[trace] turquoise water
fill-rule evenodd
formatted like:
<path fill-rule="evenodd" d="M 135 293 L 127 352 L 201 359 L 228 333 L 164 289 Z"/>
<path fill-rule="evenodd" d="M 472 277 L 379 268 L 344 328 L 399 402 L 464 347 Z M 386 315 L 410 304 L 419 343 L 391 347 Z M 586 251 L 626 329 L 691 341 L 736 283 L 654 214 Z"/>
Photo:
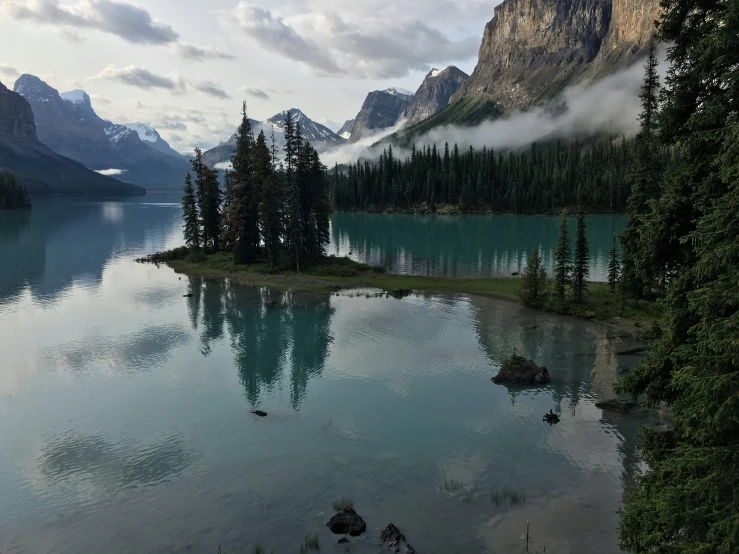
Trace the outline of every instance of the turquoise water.
<path fill-rule="evenodd" d="M 509 276 L 513 273 L 522 273 L 527 259 L 536 247 L 540 250 L 546 271 L 552 275 L 558 231 L 559 218 L 544 216 L 475 215 L 463 216 L 424 216 L 401 214 L 370 214 L 338 213 L 332 215 L 331 244 L 329 251 L 338 255 L 348 255 L 358 261 L 387 267 L 393 273 L 455 277 L 476 277 Z M 609 258 L 614 233 L 622 232 L 626 224 L 625 216 L 594 215 L 586 217 L 586 233 L 590 254 L 590 281 L 606 281 Z M 574 245 L 576 221 L 573 216 L 569 220 L 569 233 Z"/>
<path fill-rule="evenodd" d="M 617 375 L 633 366 L 635 358 L 616 358 L 614 351 L 633 345 L 602 325 L 535 312 L 510 303 L 459 295 L 411 295 L 399 300 L 368 289 L 323 296 L 235 286 L 227 281 L 181 278 L 170 269 L 133 263 L 133 257 L 181 244 L 178 198 L 153 195 L 124 201 L 43 200 L 30 215 L 0 213 L 0 521 L 0 552 L 185 552 L 248 551 L 256 540 L 276 553 L 296 551 L 306 533 L 318 533 L 326 552 L 336 540 L 325 527 L 334 500 L 347 496 L 367 522 L 369 532 L 354 541 L 356 552 L 379 553 L 379 531 L 393 521 L 419 552 L 522 552 L 526 520 L 530 522 L 531 548 L 556 553 L 617 552 L 616 517 L 624 486 L 641 466 L 633 450 L 637 424 L 650 419 L 646 414 L 620 416 L 595 409 L 596 400 L 607 396 Z M 540 389 L 511 391 L 489 381 L 513 348 L 549 367 L 553 383 Z M 495 504 L 490 494 L 506 485 L 526 493 L 525 505 Z M 562 423 L 550 428 L 540 418 L 550 408 L 561 414 Z M 250 413 L 256 406 L 270 413 L 264 420 Z"/>

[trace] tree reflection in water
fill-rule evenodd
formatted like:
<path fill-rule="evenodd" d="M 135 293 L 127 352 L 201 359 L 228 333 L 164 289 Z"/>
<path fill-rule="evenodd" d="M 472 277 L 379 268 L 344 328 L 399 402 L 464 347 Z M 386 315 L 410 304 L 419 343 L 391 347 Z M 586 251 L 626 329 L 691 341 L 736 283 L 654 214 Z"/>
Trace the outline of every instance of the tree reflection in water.
<path fill-rule="evenodd" d="M 249 403 L 253 406 L 258 404 L 263 391 L 270 392 L 289 372 L 291 404 L 298 411 L 310 379 L 321 375 L 332 343 L 331 322 L 335 310 L 328 295 L 282 291 L 274 289 L 242 286 L 225 279 L 206 279 L 190 276 L 190 292 L 194 295 L 188 299 L 188 311 L 194 329 L 200 329 L 201 353 L 205 356 L 210 355 L 213 343 L 225 339 L 229 340 L 235 363 Z"/>

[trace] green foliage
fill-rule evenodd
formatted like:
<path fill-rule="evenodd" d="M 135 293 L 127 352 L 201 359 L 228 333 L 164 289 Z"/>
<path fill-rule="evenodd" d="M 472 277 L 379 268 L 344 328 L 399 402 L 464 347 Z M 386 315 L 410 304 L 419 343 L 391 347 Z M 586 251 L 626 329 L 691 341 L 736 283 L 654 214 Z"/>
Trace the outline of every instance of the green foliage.
<path fill-rule="evenodd" d="M 526 267 L 523 273 L 522 280 L 518 295 L 524 305 L 532 307 L 540 307 L 547 302 L 549 295 L 549 289 L 547 281 L 547 275 L 542 262 L 538 247 L 527 261 Z"/>
<path fill-rule="evenodd" d="M 234 238 L 233 250 L 238 263 L 253 263 L 256 258 L 260 246 L 259 223 L 259 199 L 257 190 L 260 180 L 264 179 L 267 175 L 260 175 L 256 168 L 257 155 L 255 142 L 244 101 L 242 105 L 242 120 L 236 134 L 236 146 L 232 160 L 233 170 L 229 176 L 232 186 L 226 190 L 230 193 L 229 208 L 229 213 L 225 215 Z M 263 158 L 265 153 L 269 159 L 269 153 L 264 142 L 258 156 Z M 270 169 L 268 162 L 266 172 Z"/>
<path fill-rule="evenodd" d="M 504 485 L 500 490 L 493 491 L 491 494 L 491 499 L 496 506 L 499 506 L 504 503 L 509 503 L 511 507 L 517 507 L 515 506 L 525 505 L 526 501 L 526 492 L 522 489 L 519 490 L 510 488 L 508 485 Z"/>
<path fill-rule="evenodd" d="M 618 256 L 618 244 L 617 235 L 614 235 L 612 247 L 609 254 L 608 278 L 608 282 L 611 292 L 615 293 L 620 274 L 620 264 Z"/>
<path fill-rule="evenodd" d="M 197 205 L 199 214 L 201 243 L 204 248 L 216 251 L 220 249 L 221 223 L 221 212 L 222 196 L 218 180 L 217 172 L 203 164 L 201 149 L 195 148 L 195 157 L 191 162 L 195 178 Z"/>
<path fill-rule="evenodd" d="M 335 511 L 340 512 L 346 509 L 353 509 L 354 505 L 352 500 L 347 498 L 341 498 L 333 502 L 332 506 Z"/>
<path fill-rule="evenodd" d="M 186 245 L 192 249 L 199 249 L 201 244 L 200 231 L 200 224 L 198 218 L 197 205 L 194 190 L 192 184 L 190 173 L 187 173 L 185 181 L 184 192 L 182 203 L 184 226 L 183 233 Z"/>
<path fill-rule="evenodd" d="M 661 39 L 670 43 L 669 66 L 658 119 L 662 140 L 679 148 L 679 162 L 665 174 L 660 197 L 647 204 L 642 227 L 663 257 L 642 257 L 665 275 L 655 277 L 666 288 L 664 329 L 646 360 L 617 385 L 617 391 L 635 396 L 645 394 L 648 404 L 666 404 L 671 410 L 673 429 L 642 430 L 638 449 L 649 467 L 627 494 L 620 522 L 619 534 L 622 548 L 634 553 L 727 554 L 739 551 L 739 291 L 739 94 L 739 2 L 733 0 L 712 1 L 662 0 Z M 624 253 L 640 262 L 644 242 L 624 242 Z"/>
<path fill-rule="evenodd" d="M 398 158 L 389 145 L 375 162 L 364 160 L 346 166 L 344 171 L 334 170 L 331 176 L 331 196 L 334 208 L 340 210 L 387 211 L 434 211 L 440 206 L 454 206 L 467 213 L 495 212 L 518 213 L 553 213 L 567 207 L 581 206 L 585 212 L 621 212 L 625 210 L 633 175 L 631 170 L 636 162 L 636 145 L 634 140 L 609 140 L 584 145 L 576 142 L 570 144 L 550 143 L 544 146 L 534 144 L 528 149 L 511 152 L 499 152 L 486 148 L 462 152 L 455 146 L 444 145 L 443 151 L 438 151 L 435 145 L 425 146 L 419 150 L 413 145 L 406 159 Z M 654 147 L 654 156 L 667 165 L 672 154 L 668 149 Z"/>
<path fill-rule="evenodd" d="M 585 230 L 585 224 L 584 215 L 581 211 L 577 217 L 577 223 L 576 240 L 573 264 L 573 272 L 572 277 L 575 300 L 576 304 L 582 304 L 585 293 L 587 289 L 587 279 L 589 275 L 589 250 Z"/>
<path fill-rule="evenodd" d="M 0 172 L 0 210 L 9 209 L 27 209 L 32 207 L 25 186 L 19 183 L 13 173 L 7 172 Z"/>
<path fill-rule="evenodd" d="M 566 288 L 572 281 L 572 256 L 567 226 L 568 214 L 564 208 L 558 228 L 558 241 L 555 253 L 554 284 L 555 301 L 558 307 L 559 311 L 563 312 L 566 307 Z"/>
<path fill-rule="evenodd" d="M 309 533 L 304 539 L 303 543 L 301 544 L 300 551 L 301 554 L 306 554 L 311 551 L 320 552 L 320 541 L 318 535 L 314 534 L 310 535 Z"/>

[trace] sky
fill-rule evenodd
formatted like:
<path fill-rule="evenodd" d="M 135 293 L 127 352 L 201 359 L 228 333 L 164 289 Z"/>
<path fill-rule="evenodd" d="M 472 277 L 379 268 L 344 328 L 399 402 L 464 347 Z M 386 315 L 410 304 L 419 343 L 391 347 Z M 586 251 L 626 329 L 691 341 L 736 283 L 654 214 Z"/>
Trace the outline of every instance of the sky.
<path fill-rule="evenodd" d="M 474 69 L 485 24 L 493 17 L 498 0 L 248 0 L 210 0 L 206 2 L 185 0 L 0 0 L 0 81 L 10 88 L 21 73 L 35 74 L 61 92 L 81 88 L 89 94 L 97 114 L 116 123 L 142 122 L 154 126 L 175 149 L 186 152 L 197 146 L 208 148 L 228 139 L 238 123 L 242 99 L 247 102 L 250 117 L 263 120 L 287 108 L 299 108 L 312 119 L 335 129 L 356 115 L 368 92 L 394 86 L 415 91 L 431 69 L 455 65 L 469 74 Z"/>

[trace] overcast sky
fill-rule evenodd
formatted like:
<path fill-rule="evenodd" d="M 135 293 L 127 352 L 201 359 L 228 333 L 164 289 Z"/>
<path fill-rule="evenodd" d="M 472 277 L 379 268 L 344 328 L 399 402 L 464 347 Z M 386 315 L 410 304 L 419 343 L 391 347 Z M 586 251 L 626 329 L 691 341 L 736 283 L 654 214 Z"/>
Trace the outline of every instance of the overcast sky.
<path fill-rule="evenodd" d="M 286 108 L 299 108 L 316 121 L 333 126 L 355 116 L 368 92 L 393 86 L 416 90 L 431 67 L 442 68 L 452 64 L 469 73 L 474 69 L 483 30 L 501 0 L 208 0 L 132 0 L 0 0 L 0 80 L 10 88 L 20 73 L 36 74 L 61 92 L 77 88 L 88 91 L 98 114 L 117 123 L 140 121 L 154 125 L 176 150 L 189 151 L 196 145 L 206 148 L 228 138 L 236 126 L 241 100 L 247 100 L 250 116 L 262 120 Z"/>

